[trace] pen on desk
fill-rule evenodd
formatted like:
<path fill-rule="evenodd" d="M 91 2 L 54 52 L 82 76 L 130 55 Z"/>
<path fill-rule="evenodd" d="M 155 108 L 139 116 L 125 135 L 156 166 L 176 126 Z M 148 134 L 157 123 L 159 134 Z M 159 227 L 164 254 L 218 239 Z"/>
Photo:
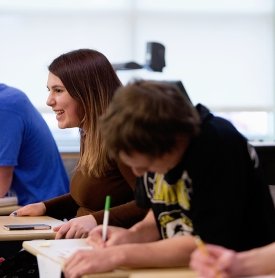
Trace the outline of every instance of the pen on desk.
<path fill-rule="evenodd" d="M 110 208 L 111 198 L 108 194 L 106 197 L 105 203 L 104 214 L 103 222 L 102 235 L 102 240 L 105 241 L 106 241 L 107 237 L 107 231 L 109 219 L 109 212 Z"/>

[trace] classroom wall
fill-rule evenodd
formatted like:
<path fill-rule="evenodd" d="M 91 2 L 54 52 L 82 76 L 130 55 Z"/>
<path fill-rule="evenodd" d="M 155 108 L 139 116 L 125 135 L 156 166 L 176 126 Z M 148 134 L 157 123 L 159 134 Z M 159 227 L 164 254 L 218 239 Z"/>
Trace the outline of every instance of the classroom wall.
<path fill-rule="evenodd" d="M 162 76 L 178 79 L 182 81 L 194 103 L 201 102 L 214 111 L 244 111 L 274 113 L 274 13 L 273 0 L 157 0 L 119 0 L 115 1 L 105 0 L 40 0 L 0 0 L 0 36 L 3 40 L 0 45 L 0 71 L 1 81 L 20 88 L 26 92 L 37 107 L 41 110 L 49 111 L 45 104 L 47 93 L 46 85 L 47 73 L 47 65 L 58 55 L 73 49 L 86 47 L 101 50 L 113 64 L 133 60 L 141 64 L 145 62 L 145 52 L 146 42 L 151 41 L 161 42 L 166 48 L 166 66 Z M 257 128 L 256 133 L 263 127 L 267 127 L 260 135 L 262 139 L 267 136 L 273 136 L 274 114 L 269 117 L 253 117 L 250 127 Z M 249 125 L 247 120 L 241 127 L 245 128 Z"/>
<path fill-rule="evenodd" d="M 71 178 L 72 177 L 75 167 L 76 166 L 79 159 L 79 153 L 76 153 L 64 152 L 60 154 L 63 160 L 64 164 L 65 167 L 68 175 L 71 180 Z"/>

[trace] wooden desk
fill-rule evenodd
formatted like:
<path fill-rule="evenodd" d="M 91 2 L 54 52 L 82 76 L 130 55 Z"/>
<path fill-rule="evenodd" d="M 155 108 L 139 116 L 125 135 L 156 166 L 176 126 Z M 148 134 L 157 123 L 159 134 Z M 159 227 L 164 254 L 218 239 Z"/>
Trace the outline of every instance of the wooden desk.
<path fill-rule="evenodd" d="M 50 230 L 29 230 L 13 231 L 5 230 L 3 226 L 7 224 L 28 224 L 43 223 L 51 225 L 52 227 L 57 226 L 63 223 L 62 221 L 47 216 L 27 217 L 2 216 L 0 216 L 0 241 L 18 241 L 38 239 L 54 239 L 55 235 L 55 233 L 52 229 Z"/>
<path fill-rule="evenodd" d="M 139 270 L 132 271 L 129 277 L 130 278 L 196 278 L 197 276 L 196 272 L 193 271 L 187 268 L 174 268 L 168 269 L 170 268 L 166 268 L 162 269 L 151 269 L 145 270 L 147 269 Z"/>
<path fill-rule="evenodd" d="M 0 207 L 0 216 L 6 216 L 11 215 L 9 214 L 16 210 L 20 208 L 20 206 L 14 205 L 12 206 L 6 206 Z"/>
<path fill-rule="evenodd" d="M 187 268 L 149 268 L 147 269 L 142 269 L 116 270 L 112 272 L 105 273 L 101 273 L 88 275 L 84 275 L 83 278 L 196 278 L 197 274 L 193 271 Z"/>
<path fill-rule="evenodd" d="M 24 241 L 23 244 L 24 249 L 36 256 L 39 254 L 49 258 L 50 259 L 61 265 L 64 261 L 64 254 L 68 255 L 68 253 L 74 251 L 78 248 L 85 248 L 89 247 L 85 239 L 63 239 L 61 240 L 40 240 Z M 147 269 L 118 269 L 112 272 L 84 275 L 83 278 L 185 278 L 196 278 L 196 273 L 186 268 L 149 268 Z"/>

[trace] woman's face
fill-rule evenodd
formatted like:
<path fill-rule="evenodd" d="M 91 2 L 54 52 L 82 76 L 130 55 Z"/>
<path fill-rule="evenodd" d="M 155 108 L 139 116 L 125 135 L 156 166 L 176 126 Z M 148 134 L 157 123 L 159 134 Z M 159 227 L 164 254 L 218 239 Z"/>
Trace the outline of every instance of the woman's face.
<path fill-rule="evenodd" d="M 49 72 L 48 78 L 47 87 L 49 91 L 49 95 L 46 104 L 51 107 L 54 112 L 55 112 L 58 123 L 58 127 L 62 129 L 67 128 L 80 127 L 81 121 L 83 119 L 84 113 L 80 111 L 78 102 L 73 98 L 70 95 L 60 79 L 55 75 Z"/>

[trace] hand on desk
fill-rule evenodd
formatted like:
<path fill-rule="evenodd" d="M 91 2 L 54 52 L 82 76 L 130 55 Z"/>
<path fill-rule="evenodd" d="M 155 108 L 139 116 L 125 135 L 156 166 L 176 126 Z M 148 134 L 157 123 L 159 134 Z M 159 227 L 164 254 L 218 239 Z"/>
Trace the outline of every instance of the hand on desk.
<path fill-rule="evenodd" d="M 40 216 L 45 215 L 46 211 L 46 208 L 44 203 L 42 202 L 38 202 L 40 203 L 35 203 L 24 206 L 15 211 L 10 214 L 12 216 Z"/>
<path fill-rule="evenodd" d="M 88 215 L 80 217 L 74 218 L 67 222 L 61 225 L 54 228 L 54 231 L 57 232 L 55 239 L 60 239 L 64 238 L 68 239 L 73 238 L 86 238 L 91 230 L 97 226 L 97 223 L 95 219 L 92 215 Z"/>
<path fill-rule="evenodd" d="M 236 253 L 232 250 L 226 249 L 220 246 L 208 244 L 205 247 L 205 252 L 204 252 L 198 248 L 192 254 L 190 263 L 190 267 L 199 273 L 199 276 L 207 278 L 215 278 L 217 277 L 222 278 L 235 277 L 234 272 L 235 274 L 235 269 Z"/>
<path fill-rule="evenodd" d="M 107 272 L 112 270 L 116 268 L 120 265 L 120 260 L 122 257 L 116 249 L 116 246 L 112 247 L 95 249 L 91 251 L 83 250 L 76 251 L 74 254 L 67 259 L 63 266 L 63 272 L 66 278 L 81 278 L 84 274 L 102 272 Z"/>

